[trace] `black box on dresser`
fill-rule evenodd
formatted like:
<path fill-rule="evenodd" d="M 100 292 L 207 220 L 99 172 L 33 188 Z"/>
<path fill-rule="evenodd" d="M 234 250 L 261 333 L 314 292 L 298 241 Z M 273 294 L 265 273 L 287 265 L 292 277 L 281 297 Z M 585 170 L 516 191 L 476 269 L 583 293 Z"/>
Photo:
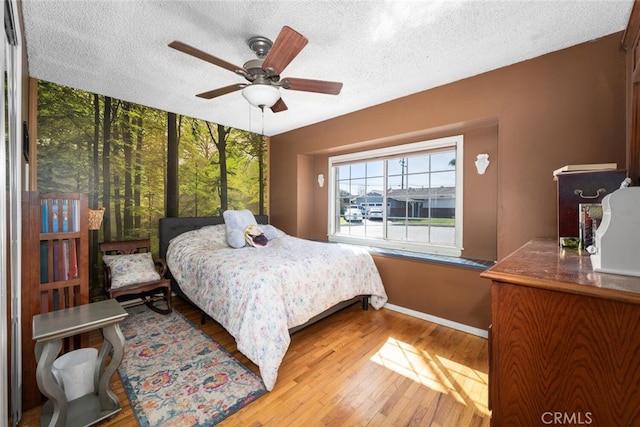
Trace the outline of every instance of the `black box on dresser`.
<path fill-rule="evenodd" d="M 571 171 L 554 173 L 554 178 L 557 182 L 557 231 L 559 241 L 568 240 L 579 242 L 580 235 L 579 218 L 579 204 L 593 204 L 600 203 L 605 196 L 619 189 L 627 175 L 627 170 L 611 169 L 609 170 L 579 171 Z"/>

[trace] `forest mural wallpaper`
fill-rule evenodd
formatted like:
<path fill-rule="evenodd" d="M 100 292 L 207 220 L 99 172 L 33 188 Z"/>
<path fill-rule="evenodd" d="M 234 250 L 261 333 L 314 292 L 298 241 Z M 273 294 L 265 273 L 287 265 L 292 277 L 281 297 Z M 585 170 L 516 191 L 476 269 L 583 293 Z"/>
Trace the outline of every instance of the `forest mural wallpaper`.
<path fill-rule="evenodd" d="M 150 237 L 156 254 L 158 245 L 158 219 L 167 215 L 167 187 L 177 188 L 177 217 L 221 215 L 225 209 L 249 209 L 255 214 L 264 214 L 266 210 L 266 173 L 267 141 L 264 136 L 99 95 L 39 80 L 38 85 L 37 158 L 37 191 L 42 192 L 80 192 L 89 194 L 89 208 L 105 207 L 104 221 L 100 230 L 90 233 L 92 300 L 99 299 L 102 287 L 100 278 L 101 270 L 97 253 L 97 242 Z M 177 177 L 166 171 L 169 160 L 177 164 Z M 175 132 L 175 150 L 170 150 L 170 132 Z M 169 159 L 169 152 L 177 152 L 177 159 Z"/>

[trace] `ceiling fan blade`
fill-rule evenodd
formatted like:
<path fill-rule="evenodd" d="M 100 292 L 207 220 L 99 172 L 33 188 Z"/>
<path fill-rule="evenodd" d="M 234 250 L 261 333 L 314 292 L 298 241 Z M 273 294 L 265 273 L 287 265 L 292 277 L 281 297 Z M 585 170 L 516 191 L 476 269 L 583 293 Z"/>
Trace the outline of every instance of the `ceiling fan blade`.
<path fill-rule="evenodd" d="M 309 79 L 293 78 L 285 78 L 281 80 L 284 88 L 292 90 L 314 92 L 334 95 L 338 95 L 342 88 L 343 84 L 344 83 Z"/>
<path fill-rule="evenodd" d="M 279 98 L 276 102 L 271 108 L 272 112 L 275 113 L 287 110 L 288 108 L 284 101 L 283 102 L 282 98 Z"/>
<path fill-rule="evenodd" d="M 236 84 L 216 89 L 198 94 L 196 96 L 201 98 L 210 99 L 230 93 L 243 88 L 247 85 L 245 84 Z"/>
<path fill-rule="evenodd" d="M 236 73 L 236 70 L 244 70 L 243 67 L 239 67 L 235 65 L 214 56 L 188 45 L 178 41 L 172 41 L 168 46 L 182 52 L 213 64 L 231 71 Z"/>
<path fill-rule="evenodd" d="M 278 76 L 287 66 L 300 52 L 308 43 L 308 39 L 288 26 L 284 26 L 273 44 L 262 65 L 262 69 L 272 68 Z"/>

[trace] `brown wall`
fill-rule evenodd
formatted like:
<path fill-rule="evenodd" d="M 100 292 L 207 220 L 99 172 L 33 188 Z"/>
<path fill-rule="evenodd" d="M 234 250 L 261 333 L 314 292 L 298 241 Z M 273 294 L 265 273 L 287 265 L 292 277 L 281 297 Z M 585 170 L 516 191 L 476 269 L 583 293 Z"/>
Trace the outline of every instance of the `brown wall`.
<path fill-rule="evenodd" d="M 566 164 L 615 162 L 625 167 L 625 54 L 620 48 L 621 32 L 600 39 L 300 129 L 272 137 L 270 148 L 270 215 L 272 223 L 290 234 L 302 237 L 325 240 L 327 231 L 327 186 L 318 188 L 317 173 L 327 174 L 327 156 L 462 133 L 465 137 L 464 257 L 490 260 L 501 259 L 533 237 L 556 235 L 556 190 L 551 171 Z M 383 279 L 392 303 L 430 314 L 436 311 L 448 319 L 484 329 L 489 323 L 488 281 L 477 278 L 477 269 L 460 276 L 458 268 L 429 263 L 409 263 L 405 260 L 385 259 Z M 476 155 L 483 152 L 489 153 L 491 163 L 485 175 L 478 176 L 473 165 Z M 403 280 L 407 266 L 416 271 L 415 280 Z M 450 277 L 460 277 L 459 290 L 451 282 Z M 435 284 L 426 295 L 424 291 L 427 282 Z M 438 301 L 438 307 L 428 304 L 427 300 Z M 484 301 L 485 307 L 477 306 L 478 301 Z"/>
<path fill-rule="evenodd" d="M 490 293 L 488 292 L 486 279 L 479 278 L 479 270 L 460 267 L 381 255 L 373 255 L 374 259 L 382 278 L 390 303 L 402 307 L 410 308 L 417 311 L 481 329 L 487 329 L 490 323 L 489 309 L 490 305 Z"/>

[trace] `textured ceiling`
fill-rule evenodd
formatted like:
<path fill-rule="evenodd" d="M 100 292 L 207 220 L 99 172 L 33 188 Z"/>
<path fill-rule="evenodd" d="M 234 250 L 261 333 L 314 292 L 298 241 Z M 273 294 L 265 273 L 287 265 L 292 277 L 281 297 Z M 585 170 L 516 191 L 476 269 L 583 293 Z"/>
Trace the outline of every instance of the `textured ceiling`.
<path fill-rule="evenodd" d="M 544 0 L 338 1 L 90 0 L 22 0 L 30 76 L 84 90 L 249 131 L 274 135 L 432 88 L 620 31 L 625 29 L 634 0 Z M 239 66 L 255 58 L 245 41 L 257 34 L 274 40 L 285 24 L 308 37 L 309 43 L 284 71 L 283 76 L 344 82 L 341 94 L 337 96 L 281 89 L 281 95 L 289 109 L 277 114 L 265 109 L 264 121 L 259 109 L 250 106 L 238 91 L 210 100 L 197 98 L 195 94 L 245 81 L 241 76 L 168 47 L 168 43 L 178 40 Z"/>

